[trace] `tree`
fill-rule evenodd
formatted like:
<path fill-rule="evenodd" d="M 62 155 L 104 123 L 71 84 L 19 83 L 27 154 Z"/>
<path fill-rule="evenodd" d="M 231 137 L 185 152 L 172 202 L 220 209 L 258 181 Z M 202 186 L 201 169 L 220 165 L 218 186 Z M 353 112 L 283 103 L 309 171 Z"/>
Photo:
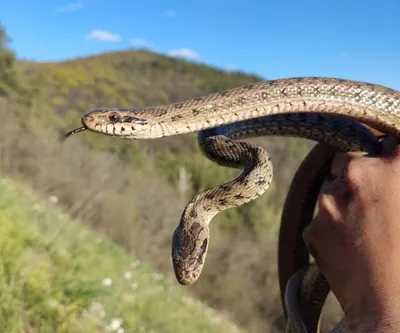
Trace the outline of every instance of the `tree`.
<path fill-rule="evenodd" d="M 10 39 L 6 33 L 4 28 L 0 24 L 0 96 L 7 96 L 13 91 L 17 88 L 17 75 L 15 67 L 15 63 L 16 59 L 15 55 L 12 50 L 8 48 L 8 46 Z"/>
<path fill-rule="evenodd" d="M 14 52 L 9 48 L 9 44 L 11 41 L 4 28 L 0 22 L 0 97 L 16 97 L 20 102 L 25 103 L 29 103 L 29 95 L 27 87 L 23 84 L 19 74 L 16 67 L 16 56 Z"/>

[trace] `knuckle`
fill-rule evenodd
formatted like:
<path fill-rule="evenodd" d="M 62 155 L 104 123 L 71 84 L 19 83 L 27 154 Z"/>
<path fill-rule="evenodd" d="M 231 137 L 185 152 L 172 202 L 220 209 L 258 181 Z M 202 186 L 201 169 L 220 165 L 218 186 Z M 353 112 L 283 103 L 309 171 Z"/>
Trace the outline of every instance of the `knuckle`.
<path fill-rule="evenodd" d="M 358 189 L 365 178 L 365 174 L 366 170 L 363 168 L 361 164 L 356 162 L 357 161 L 351 161 L 345 165 L 343 171 L 343 180 L 349 188 L 351 188 L 353 191 Z"/>

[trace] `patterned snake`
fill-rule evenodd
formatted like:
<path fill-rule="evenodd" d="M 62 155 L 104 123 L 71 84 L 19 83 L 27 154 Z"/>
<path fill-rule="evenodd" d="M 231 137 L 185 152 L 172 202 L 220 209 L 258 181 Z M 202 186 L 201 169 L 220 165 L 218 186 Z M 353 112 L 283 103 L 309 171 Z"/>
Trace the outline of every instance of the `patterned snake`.
<path fill-rule="evenodd" d="M 309 254 L 302 240 L 302 231 L 312 218 L 319 189 L 327 172 L 330 160 L 336 150 L 349 151 L 362 151 L 378 155 L 380 151 L 380 141 L 373 131 L 398 136 L 400 132 L 400 93 L 387 87 L 342 79 L 303 77 L 260 82 L 173 104 L 135 109 L 106 108 L 90 111 L 82 117 L 82 126 L 66 134 L 65 138 L 72 134 L 87 130 L 128 139 L 152 139 L 197 132 L 200 147 L 206 156 L 220 165 L 242 169 L 242 173 L 230 182 L 199 192 L 187 205 L 172 238 L 172 259 L 176 276 L 180 284 L 190 284 L 198 279 L 205 261 L 210 238 L 209 223 L 216 214 L 229 208 L 239 206 L 257 198 L 268 188 L 272 179 L 272 164 L 268 153 L 262 148 L 247 142 L 235 140 L 264 135 L 293 136 L 307 138 L 319 142 L 306 158 L 293 179 L 284 207 L 279 238 L 278 259 L 281 294 L 287 320 L 286 332 L 318 332 L 321 308 L 329 291 L 329 287 L 315 264 L 309 264 Z M 343 321 L 333 332 L 343 332 L 345 325 Z"/>

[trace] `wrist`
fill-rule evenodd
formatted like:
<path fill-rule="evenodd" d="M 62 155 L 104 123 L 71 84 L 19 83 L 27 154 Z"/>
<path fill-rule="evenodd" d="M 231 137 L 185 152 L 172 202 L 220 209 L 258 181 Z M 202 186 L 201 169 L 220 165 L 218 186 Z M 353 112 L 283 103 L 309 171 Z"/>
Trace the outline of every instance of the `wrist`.
<path fill-rule="evenodd" d="M 392 317 L 378 318 L 366 317 L 354 319 L 356 318 L 345 318 L 346 326 L 345 333 L 376 333 L 380 332 L 391 333 L 398 333 L 400 330 L 400 321 L 397 315 Z"/>
<path fill-rule="evenodd" d="M 362 288 L 358 289 L 354 285 L 350 290 L 353 291 L 352 295 L 346 299 L 339 300 L 345 302 L 340 302 L 345 313 L 346 330 L 343 332 L 350 333 L 369 333 L 386 332 L 384 333 L 400 332 L 400 285 L 389 279 L 380 277 L 379 283 L 368 283 L 369 288 Z M 357 289 L 358 293 L 354 293 Z"/>
<path fill-rule="evenodd" d="M 348 332 L 394 332 L 400 332 L 400 285 L 398 281 L 400 266 L 396 265 L 392 265 L 391 269 L 396 268 L 394 271 L 389 269 L 384 270 L 383 267 L 375 267 L 369 272 L 360 276 L 356 279 L 348 279 L 346 289 L 340 290 L 344 293 L 337 295 L 340 302 L 345 313 L 347 327 L 354 328 Z M 350 280 L 354 283 L 349 284 Z M 359 328 L 357 331 L 353 329 Z M 371 330 L 366 329 L 371 328 Z"/>
<path fill-rule="evenodd" d="M 384 293 L 376 295 L 373 300 L 370 297 L 372 293 L 366 296 L 362 302 L 366 307 L 357 307 L 357 309 L 349 309 L 345 311 L 346 315 L 346 333 L 373 333 L 382 332 L 389 333 L 400 332 L 400 293 Z"/>

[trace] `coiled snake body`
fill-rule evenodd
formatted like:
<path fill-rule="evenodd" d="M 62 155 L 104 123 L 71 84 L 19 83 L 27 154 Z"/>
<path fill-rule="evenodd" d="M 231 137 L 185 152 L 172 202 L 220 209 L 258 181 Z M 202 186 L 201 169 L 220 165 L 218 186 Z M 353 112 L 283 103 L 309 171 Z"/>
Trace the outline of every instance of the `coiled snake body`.
<path fill-rule="evenodd" d="M 66 136 L 88 129 L 99 133 L 131 139 L 152 139 L 200 131 L 198 138 L 201 149 L 207 157 L 221 165 L 243 169 L 242 174 L 232 181 L 198 193 L 186 206 L 180 222 L 173 235 L 172 248 L 172 258 L 176 277 L 181 284 L 190 284 L 198 279 L 205 261 L 210 237 L 209 223 L 216 214 L 226 209 L 244 204 L 259 197 L 268 187 L 272 179 L 272 164 L 268 153 L 262 148 L 249 143 L 235 140 L 262 135 L 281 135 L 302 137 L 320 142 L 303 163 L 307 167 L 300 168 L 295 177 L 287 198 L 281 223 L 279 250 L 279 270 L 282 299 L 288 319 L 287 331 L 306 332 L 318 332 L 320 311 L 329 288 L 315 265 L 309 267 L 309 255 L 301 239 L 302 230 L 311 220 L 319 187 L 327 171 L 326 167 L 335 149 L 362 151 L 379 154 L 380 142 L 368 127 L 380 132 L 398 136 L 400 132 L 400 93 L 392 89 L 367 83 L 340 79 L 304 77 L 261 82 L 220 92 L 174 104 L 138 109 L 122 109 L 118 108 L 96 109 L 84 115 L 82 119 L 83 126 L 70 132 Z M 341 332 L 344 325 L 339 325 L 334 332 Z"/>

